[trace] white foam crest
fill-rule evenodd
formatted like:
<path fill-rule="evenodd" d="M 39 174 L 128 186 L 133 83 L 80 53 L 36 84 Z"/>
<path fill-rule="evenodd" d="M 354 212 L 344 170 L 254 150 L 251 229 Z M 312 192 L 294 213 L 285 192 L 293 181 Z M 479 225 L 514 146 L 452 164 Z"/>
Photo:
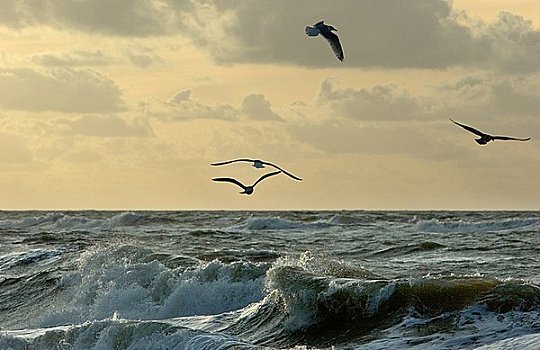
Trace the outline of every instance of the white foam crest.
<path fill-rule="evenodd" d="M 529 334 L 515 337 L 494 342 L 494 343 L 482 346 L 477 348 L 477 350 L 538 350 L 540 342 L 540 334 L 538 333 L 536 334 Z"/>
<path fill-rule="evenodd" d="M 455 232 L 471 233 L 478 232 L 487 232 L 511 230 L 536 228 L 540 226 L 540 218 L 510 218 L 508 219 L 473 222 L 464 220 L 443 220 L 433 219 L 426 221 L 420 221 L 415 224 L 415 229 L 422 232 L 450 233 Z"/>
<path fill-rule="evenodd" d="M 251 303 L 262 299 L 265 270 L 262 265 L 243 263 L 224 264 L 218 261 L 202 264 L 198 267 L 180 271 L 170 269 L 157 261 L 146 263 L 131 262 L 128 257 L 118 256 L 116 251 L 98 251 L 83 258 L 79 271 L 67 275 L 62 279 L 64 293 L 53 303 L 52 308 L 42 313 L 44 315 L 37 324 L 41 326 L 50 326 L 105 319 L 116 313 L 120 317 L 127 319 L 161 319 L 184 316 L 217 314 L 242 308 Z M 128 250 L 125 255 L 131 255 Z"/>
<path fill-rule="evenodd" d="M 216 333 L 209 333 L 204 331 L 175 326 L 165 322 L 136 322 L 121 320 L 110 320 L 87 322 L 81 325 L 38 329 L 32 330 L 4 331 L 0 333 L 0 349 L 6 349 L 21 350 L 30 348 L 41 349 L 84 350 L 106 350 L 121 349 L 136 350 L 153 349 L 201 350 L 228 349 L 256 349 L 260 348 L 229 335 Z"/>
<path fill-rule="evenodd" d="M 540 315 L 537 311 L 530 312 L 512 311 L 502 314 L 488 311 L 484 306 L 475 305 L 461 311 L 456 321 L 451 314 L 443 314 L 430 319 L 410 315 L 404 318 L 400 324 L 391 327 L 382 332 L 384 336 L 377 340 L 362 345 L 362 349 L 407 349 L 416 350 L 449 349 L 508 350 L 536 350 L 540 341 L 540 335 L 532 332 L 537 332 Z M 448 323 L 449 331 L 437 331 L 437 324 L 443 324 Z M 433 327 L 433 333 L 426 334 L 425 330 Z"/>

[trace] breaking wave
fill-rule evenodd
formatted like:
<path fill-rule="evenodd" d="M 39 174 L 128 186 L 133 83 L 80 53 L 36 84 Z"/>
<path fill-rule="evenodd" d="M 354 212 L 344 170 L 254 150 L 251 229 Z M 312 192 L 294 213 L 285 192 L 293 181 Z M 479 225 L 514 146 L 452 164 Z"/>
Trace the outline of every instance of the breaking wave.
<path fill-rule="evenodd" d="M 445 220 L 433 219 L 426 221 L 420 221 L 415 224 L 415 229 L 422 232 L 449 233 L 463 233 L 486 232 L 492 232 L 510 230 L 528 230 L 540 228 L 540 218 L 509 218 L 509 219 L 474 222 L 463 220 Z"/>

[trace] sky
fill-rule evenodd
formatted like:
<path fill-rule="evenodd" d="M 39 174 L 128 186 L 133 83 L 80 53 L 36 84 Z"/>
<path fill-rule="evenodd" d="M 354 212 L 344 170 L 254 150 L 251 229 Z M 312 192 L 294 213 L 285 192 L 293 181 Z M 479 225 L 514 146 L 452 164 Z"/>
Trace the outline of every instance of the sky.
<path fill-rule="evenodd" d="M 0 209 L 91 209 L 266 210 L 337 209 L 540 210 L 540 3 L 536 0 L 335 0 L 237 0 L 0 0 Z M 233 177 L 248 185 L 272 169 L 257 169 L 244 162 L 213 168 L 209 163 L 247 157 L 273 162 L 303 179 L 300 183 L 282 175 L 263 180 L 251 196 L 241 195 L 235 185 L 210 181 L 215 177 Z M 324 38 L 305 36 L 304 28 L 321 20 L 334 26 L 343 46 L 345 61 L 338 62 Z M 530 142 L 493 142 L 485 146 L 476 145 L 473 135 L 450 122 L 449 117 L 489 133 L 532 138 Z"/>

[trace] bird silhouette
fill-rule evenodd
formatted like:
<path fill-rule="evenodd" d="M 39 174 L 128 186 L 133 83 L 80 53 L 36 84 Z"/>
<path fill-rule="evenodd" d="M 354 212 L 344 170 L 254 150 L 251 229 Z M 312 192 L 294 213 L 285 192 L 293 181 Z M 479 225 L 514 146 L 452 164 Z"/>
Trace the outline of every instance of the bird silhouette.
<path fill-rule="evenodd" d="M 519 138 L 504 136 L 499 136 L 487 134 L 476 129 L 472 127 L 457 122 L 450 118 L 452 122 L 468 131 L 477 135 L 481 137 L 477 139 L 474 140 L 480 145 L 486 145 L 488 142 L 496 140 L 508 140 L 523 141 L 527 141 L 531 139 L 530 137 L 528 138 Z"/>
<path fill-rule="evenodd" d="M 313 25 L 313 27 L 309 26 L 306 26 L 305 31 L 306 35 L 311 36 L 318 36 L 319 34 L 325 38 L 329 43 L 334 53 L 339 60 L 343 62 L 344 56 L 342 47 L 339 40 L 338 36 L 331 31 L 338 31 L 333 26 L 324 24 L 324 21 L 320 21 Z"/>
<path fill-rule="evenodd" d="M 239 193 L 243 194 L 250 195 L 254 192 L 254 188 L 258 183 L 267 178 L 278 174 L 282 172 L 280 171 L 277 171 L 265 174 L 258 179 L 253 185 L 249 186 L 247 186 L 243 184 L 237 180 L 233 178 L 225 177 L 214 178 L 211 180 L 218 182 L 227 182 L 235 184 L 243 189 L 243 191 Z"/>
<path fill-rule="evenodd" d="M 256 168 L 264 168 L 266 164 L 267 165 L 279 170 L 288 176 L 296 180 L 301 181 L 302 181 L 302 179 L 296 176 L 276 165 L 275 164 L 258 159 L 240 158 L 241 159 L 237 159 L 220 162 L 213 163 L 210 165 L 215 166 L 219 166 L 229 164 L 236 162 L 246 162 L 253 163 L 252 165 Z"/>

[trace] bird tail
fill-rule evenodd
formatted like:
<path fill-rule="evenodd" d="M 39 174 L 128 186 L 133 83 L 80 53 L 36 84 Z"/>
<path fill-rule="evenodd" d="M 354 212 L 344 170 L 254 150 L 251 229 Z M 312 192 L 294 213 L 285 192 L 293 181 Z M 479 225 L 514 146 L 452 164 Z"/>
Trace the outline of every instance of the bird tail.
<path fill-rule="evenodd" d="M 317 36 L 319 34 L 319 30 L 316 28 L 308 26 L 306 26 L 305 31 L 306 35 L 311 36 Z"/>

